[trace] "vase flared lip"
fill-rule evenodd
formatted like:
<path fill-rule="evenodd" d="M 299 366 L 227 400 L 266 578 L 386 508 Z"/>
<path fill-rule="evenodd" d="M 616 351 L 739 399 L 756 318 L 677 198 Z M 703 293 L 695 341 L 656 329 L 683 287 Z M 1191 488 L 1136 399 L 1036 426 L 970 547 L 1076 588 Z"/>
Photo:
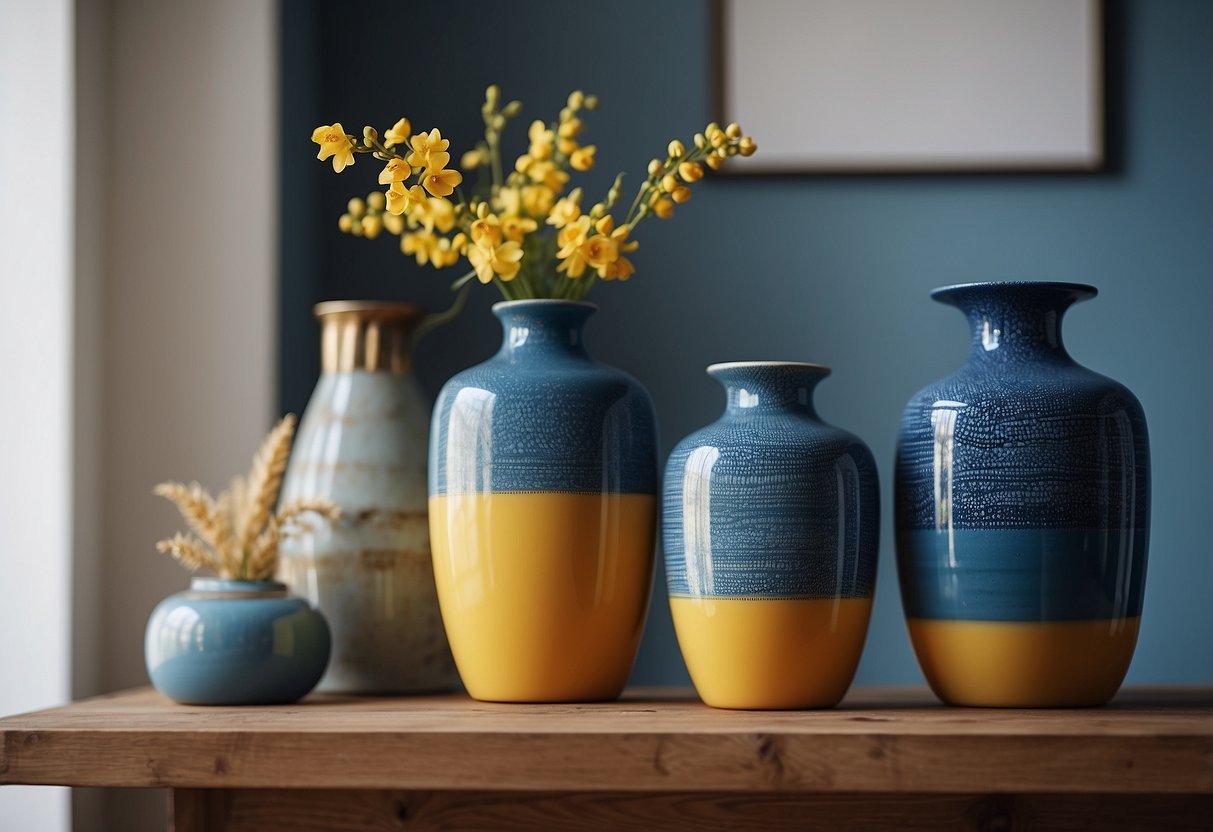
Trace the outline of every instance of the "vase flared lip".
<path fill-rule="evenodd" d="M 495 302 L 491 308 L 494 314 L 504 311 L 533 307 L 551 307 L 582 308 L 592 312 L 598 309 L 597 304 L 588 301 L 553 298 L 530 298 Z"/>
<path fill-rule="evenodd" d="M 216 577 L 193 577 L 190 584 L 190 592 L 233 594 L 247 594 L 284 593 L 287 589 L 286 584 L 276 580 L 258 580 L 228 579 Z"/>
<path fill-rule="evenodd" d="M 1056 295 L 1068 295 L 1071 301 L 1081 301 L 1095 297 L 1098 293 L 1097 287 L 1084 283 L 1061 281 L 989 281 L 954 284 L 935 288 L 929 293 L 932 299 L 945 302 L 960 296 L 985 292 L 1020 292 L 1041 291 Z"/>
<path fill-rule="evenodd" d="M 710 376 L 722 371 L 752 369 L 783 369 L 815 372 L 825 376 L 832 372 L 830 367 L 817 363 L 794 361 L 770 360 L 738 360 L 711 364 L 705 370 Z"/>
<path fill-rule="evenodd" d="M 424 308 L 416 303 L 380 300 L 333 300 L 317 303 L 313 308 L 314 316 L 318 319 L 333 315 L 348 314 L 381 319 L 404 320 L 413 320 L 423 318 L 426 313 Z"/>

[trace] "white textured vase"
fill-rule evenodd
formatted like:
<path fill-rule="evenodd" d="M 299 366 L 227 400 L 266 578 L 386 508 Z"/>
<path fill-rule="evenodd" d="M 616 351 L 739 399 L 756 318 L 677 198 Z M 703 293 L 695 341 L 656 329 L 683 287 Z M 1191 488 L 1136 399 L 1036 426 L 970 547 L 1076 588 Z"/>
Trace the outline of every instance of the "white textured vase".
<path fill-rule="evenodd" d="M 284 481 L 283 500 L 326 498 L 341 508 L 341 519 L 283 544 L 278 578 L 322 611 L 332 630 L 332 660 L 317 690 L 367 694 L 414 693 L 452 689 L 458 681 L 438 609 L 431 557 L 427 518 L 426 461 L 430 405 L 410 372 L 410 341 L 422 313 L 414 306 L 396 303 L 339 301 L 319 304 L 315 311 L 322 325 L 322 374 L 303 417 Z"/>

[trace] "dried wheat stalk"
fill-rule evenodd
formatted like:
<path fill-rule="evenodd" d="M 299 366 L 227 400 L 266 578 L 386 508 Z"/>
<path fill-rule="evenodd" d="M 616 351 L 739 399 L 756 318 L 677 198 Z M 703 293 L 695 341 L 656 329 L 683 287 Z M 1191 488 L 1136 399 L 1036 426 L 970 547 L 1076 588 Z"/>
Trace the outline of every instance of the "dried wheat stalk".
<path fill-rule="evenodd" d="M 295 421 L 293 414 L 287 414 L 262 442 L 247 478 L 233 477 L 228 489 L 214 499 L 197 483 L 166 482 L 155 487 L 154 493 L 173 502 L 197 536 L 178 534 L 157 544 L 159 552 L 170 554 L 191 571 L 206 567 L 225 578 L 260 580 L 271 578 L 276 570 L 281 540 L 301 532 L 300 516 L 311 511 L 334 522 L 340 515 L 339 508 L 324 499 L 295 500 L 275 512 L 294 433 Z"/>

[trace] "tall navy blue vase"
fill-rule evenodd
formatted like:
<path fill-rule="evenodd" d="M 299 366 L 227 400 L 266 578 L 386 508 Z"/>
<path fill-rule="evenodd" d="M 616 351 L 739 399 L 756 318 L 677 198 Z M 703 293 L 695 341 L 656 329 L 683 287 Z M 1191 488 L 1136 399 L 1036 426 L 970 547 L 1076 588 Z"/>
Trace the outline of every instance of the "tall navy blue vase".
<path fill-rule="evenodd" d="M 875 463 L 867 447 L 854 435 L 819 420 L 812 403 L 812 389 L 831 372 L 824 366 L 800 363 L 763 361 L 716 364 L 707 372 L 725 387 L 728 402 L 723 416 L 679 442 L 667 463 L 663 494 L 663 536 L 672 614 L 680 647 L 696 689 L 707 704 L 723 708 L 766 709 L 829 707 L 840 701 L 855 674 L 869 622 L 878 550 L 879 496 Z"/>
<path fill-rule="evenodd" d="M 1116 693 L 1129 666 L 1137 638 L 1144 588 L 1150 505 L 1148 438 L 1142 407 L 1125 386 L 1076 364 L 1063 347 L 1059 324 L 1069 305 L 1096 296 L 1095 288 L 1081 284 L 1016 282 L 958 285 L 935 290 L 932 298 L 957 307 L 967 316 L 972 333 L 971 357 L 958 371 L 915 394 L 903 413 L 897 454 L 895 492 L 898 569 L 909 630 L 920 665 L 937 696 L 952 704 L 1000 707 L 1053 707 L 1103 704 Z"/>

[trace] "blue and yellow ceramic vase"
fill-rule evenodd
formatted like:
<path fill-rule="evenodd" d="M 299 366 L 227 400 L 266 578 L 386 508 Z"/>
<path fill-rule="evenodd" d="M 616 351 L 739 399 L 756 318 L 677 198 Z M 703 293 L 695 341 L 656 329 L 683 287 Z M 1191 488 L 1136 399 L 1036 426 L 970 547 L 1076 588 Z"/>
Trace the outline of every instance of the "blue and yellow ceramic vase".
<path fill-rule="evenodd" d="M 145 635 L 145 662 L 152 684 L 163 694 L 180 703 L 200 705 L 254 705 L 291 703 L 311 691 L 325 671 L 331 648 L 330 632 L 323 616 L 306 601 L 288 594 L 285 584 L 269 581 L 247 581 L 194 577 L 188 590 L 164 598 L 151 613 Z"/>
<path fill-rule="evenodd" d="M 1103 704 L 1114 695 L 1127 671 L 1136 641 L 1144 587 L 1150 504 L 1148 441 L 1142 407 L 1125 386 L 1075 364 L 1063 346 L 1059 323 L 1068 306 L 1097 294 L 1089 285 L 1043 282 L 969 284 L 937 289 L 931 296 L 966 313 L 973 336 L 970 358 L 957 372 L 915 394 L 903 414 L 897 458 L 895 501 L 899 574 L 910 634 L 920 664 L 935 693 L 952 704 L 1005 707 L 1053 707 Z"/>
<path fill-rule="evenodd" d="M 722 708 L 771 709 L 830 707 L 837 703 L 849 687 L 860 657 L 870 617 L 878 553 L 879 497 L 876 467 L 869 449 L 854 435 L 820 421 L 813 407 L 811 391 L 830 371 L 819 365 L 783 362 L 735 362 L 710 366 L 707 372 L 727 389 L 727 410 L 719 420 L 689 436 L 676 446 L 667 464 L 663 500 L 663 537 L 672 614 L 680 647 L 696 689 L 706 704 Z"/>
<path fill-rule="evenodd" d="M 435 405 L 430 434 L 429 507 L 434 569 L 442 618 L 459 673 L 470 695 L 481 700 L 523 702 L 591 701 L 616 698 L 627 681 L 644 624 L 652 582 L 656 520 L 655 420 L 648 394 L 631 376 L 592 361 L 582 345 L 582 326 L 596 308 L 588 303 L 553 300 L 499 302 L 493 309 L 505 329 L 501 350 L 488 361 L 457 374 L 443 388 Z"/>

